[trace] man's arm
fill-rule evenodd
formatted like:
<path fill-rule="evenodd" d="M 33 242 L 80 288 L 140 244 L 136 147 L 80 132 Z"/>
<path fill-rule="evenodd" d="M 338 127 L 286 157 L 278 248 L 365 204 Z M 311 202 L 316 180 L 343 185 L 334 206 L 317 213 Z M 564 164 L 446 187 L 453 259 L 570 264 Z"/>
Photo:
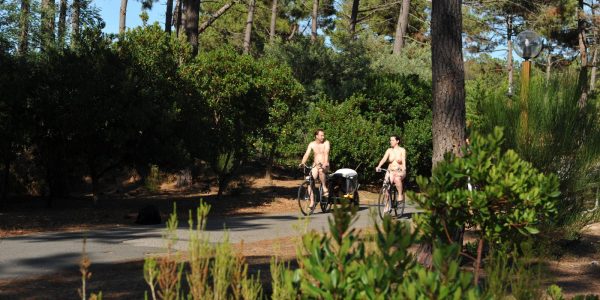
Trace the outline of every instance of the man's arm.
<path fill-rule="evenodd" d="M 305 165 L 307 160 L 308 160 L 312 147 L 311 148 L 312 144 L 312 141 L 308 146 L 306 151 L 302 159 L 301 164 L 301 165 Z"/>
<path fill-rule="evenodd" d="M 377 167 L 376 166 L 376 171 L 378 171 L 384 163 L 388 160 L 390 149 L 387 149 L 383 157 L 380 161 Z"/>

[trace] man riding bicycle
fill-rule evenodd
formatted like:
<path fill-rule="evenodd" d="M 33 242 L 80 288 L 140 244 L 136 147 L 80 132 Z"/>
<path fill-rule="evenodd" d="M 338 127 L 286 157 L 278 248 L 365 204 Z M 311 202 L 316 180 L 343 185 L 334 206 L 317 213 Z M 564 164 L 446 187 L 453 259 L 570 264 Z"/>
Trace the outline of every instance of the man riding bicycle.
<path fill-rule="evenodd" d="M 310 155 L 311 151 L 314 152 L 313 164 L 312 165 L 311 175 L 314 179 L 319 178 L 321 182 L 323 189 L 323 196 L 327 197 L 329 192 L 327 188 L 326 179 L 326 173 L 329 169 L 329 155 L 330 145 L 329 141 L 325 140 L 325 135 L 323 129 L 317 129 L 315 132 L 315 141 L 310 142 L 304 155 L 301 162 L 301 165 L 305 165 Z M 314 207 L 314 197 L 312 191 L 310 191 L 310 207 Z"/>
<path fill-rule="evenodd" d="M 381 167 L 386 161 L 389 162 L 388 169 L 384 181 L 388 180 L 396 186 L 398 193 L 398 201 L 404 201 L 403 186 L 402 182 L 406 175 L 406 151 L 403 147 L 399 147 L 400 141 L 399 135 L 392 135 L 390 138 L 390 146 L 392 147 L 387 149 L 383 157 L 376 168 L 377 173 L 381 170 Z M 392 209 L 388 200 L 384 211 L 388 212 Z"/>

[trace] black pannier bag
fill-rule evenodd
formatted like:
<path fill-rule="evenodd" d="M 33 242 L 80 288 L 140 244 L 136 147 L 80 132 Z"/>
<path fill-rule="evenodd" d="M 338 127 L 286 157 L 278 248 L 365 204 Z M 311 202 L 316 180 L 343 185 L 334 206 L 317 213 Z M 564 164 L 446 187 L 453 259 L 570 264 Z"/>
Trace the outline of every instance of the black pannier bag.
<path fill-rule="evenodd" d="M 354 196 L 354 192 L 358 190 L 359 187 L 358 182 L 358 175 L 356 171 L 352 169 L 346 168 L 342 168 L 344 169 L 339 169 L 329 176 L 330 184 L 333 194 L 337 197 L 342 198 L 352 199 Z"/>

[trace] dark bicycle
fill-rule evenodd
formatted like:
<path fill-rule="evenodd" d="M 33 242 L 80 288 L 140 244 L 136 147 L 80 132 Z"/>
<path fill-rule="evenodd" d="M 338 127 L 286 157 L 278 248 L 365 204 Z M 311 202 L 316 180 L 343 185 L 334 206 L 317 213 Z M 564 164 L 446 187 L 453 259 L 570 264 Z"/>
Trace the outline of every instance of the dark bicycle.
<path fill-rule="evenodd" d="M 402 216 L 404 212 L 405 206 L 405 200 L 398 200 L 398 192 L 394 184 L 390 181 L 391 175 L 384 177 L 384 181 L 378 197 L 378 210 L 379 216 L 383 219 L 386 214 L 392 215 L 392 212 L 394 217 Z M 390 172 L 389 170 L 380 168 L 380 171 L 385 171 L 386 175 Z"/>
<path fill-rule="evenodd" d="M 307 216 L 313 214 L 317 204 L 321 205 L 320 206 L 323 213 L 328 212 L 331 205 L 329 202 L 329 197 L 323 197 L 323 189 L 322 185 L 319 180 L 313 178 L 311 172 L 313 168 L 309 166 L 303 165 L 304 180 L 301 184 L 298 190 L 298 203 L 301 211 L 303 215 Z M 310 204 L 310 200 L 311 194 L 314 198 L 314 204 L 311 208 Z"/>

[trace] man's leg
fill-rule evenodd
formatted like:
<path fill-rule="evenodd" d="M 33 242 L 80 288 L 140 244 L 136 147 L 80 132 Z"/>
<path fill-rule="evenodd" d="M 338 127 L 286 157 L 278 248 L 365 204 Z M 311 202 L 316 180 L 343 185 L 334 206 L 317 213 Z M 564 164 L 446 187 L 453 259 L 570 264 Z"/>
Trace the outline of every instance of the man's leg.
<path fill-rule="evenodd" d="M 313 207 L 315 203 L 314 198 L 314 193 L 313 188 L 315 187 L 314 185 L 309 188 L 310 192 L 309 191 L 310 202 L 309 206 L 312 207 Z M 316 168 L 312 168 L 310 176 L 315 180 L 313 182 L 317 180 L 318 176 L 318 171 Z"/>
<path fill-rule="evenodd" d="M 323 168 L 319 168 L 318 170 L 319 174 L 318 173 L 323 189 L 323 195 L 326 196 L 327 196 L 329 192 L 327 188 L 326 176 L 325 171 Z"/>

